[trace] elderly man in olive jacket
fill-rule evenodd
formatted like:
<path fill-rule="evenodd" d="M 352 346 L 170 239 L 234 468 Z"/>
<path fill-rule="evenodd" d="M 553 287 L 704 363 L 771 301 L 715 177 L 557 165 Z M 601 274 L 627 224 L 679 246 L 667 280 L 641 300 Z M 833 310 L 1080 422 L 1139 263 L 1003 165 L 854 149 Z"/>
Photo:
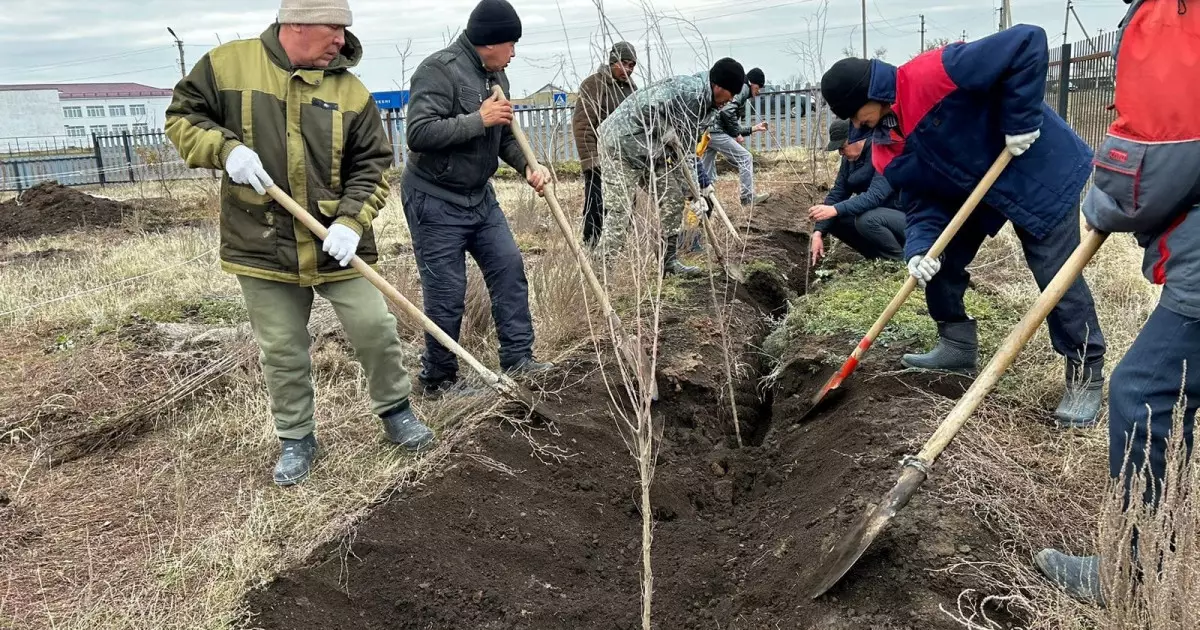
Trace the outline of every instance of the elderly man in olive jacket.
<path fill-rule="evenodd" d="M 282 452 L 273 476 L 278 485 L 293 485 L 305 479 L 317 454 L 308 324 L 315 291 L 331 302 L 366 373 L 373 411 L 381 416 L 388 439 L 414 451 L 428 445 L 434 435 L 414 416 L 409 404 L 410 380 L 403 364 L 396 323 L 380 293 L 355 270 L 345 268 L 356 254 L 370 264 L 378 259 L 372 224 L 389 192 L 381 174 L 391 163 L 391 151 L 375 103 L 365 86 L 350 71 L 363 56 L 359 40 L 344 28 L 351 25 L 351 12 L 345 0 L 283 0 L 277 22 L 256 38 L 231 42 L 209 51 L 177 86 L 166 114 L 166 132 L 189 167 L 225 170 L 221 188 L 220 253 L 222 268 L 237 275 L 260 352 L 261 363 Z M 265 192 L 276 184 L 329 229 L 323 244 Z"/>
<path fill-rule="evenodd" d="M 604 213 L 600 164 L 597 135 L 597 129 L 615 108 L 637 89 L 631 76 L 636 64 L 636 50 L 632 44 L 623 41 L 615 44 L 610 51 L 608 62 L 582 82 L 573 113 L 573 133 L 579 154 L 585 189 L 585 193 L 582 234 L 584 242 L 593 248 L 597 245 L 602 231 Z"/>
<path fill-rule="evenodd" d="M 507 0 L 483 0 L 472 10 L 466 30 L 453 44 L 423 60 L 412 77 L 407 139 L 412 154 L 402 182 L 402 199 L 422 283 L 425 314 L 452 338 L 458 339 L 465 307 L 466 255 L 469 251 L 481 270 L 491 298 L 492 314 L 500 344 L 499 355 L 501 368 L 513 374 L 544 371 L 554 366 L 533 360 L 534 334 L 523 259 L 491 184 L 499 158 L 524 175 L 533 188 L 541 193 L 547 178 L 544 170 L 529 166 L 511 130 L 514 109 L 508 99 L 491 94 L 496 85 L 507 95 L 510 85 L 504 70 L 515 55 L 515 44 L 521 35 L 521 21 Z M 457 358 L 428 334 L 419 377 L 424 394 L 438 397 L 451 390 L 460 393 Z"/>

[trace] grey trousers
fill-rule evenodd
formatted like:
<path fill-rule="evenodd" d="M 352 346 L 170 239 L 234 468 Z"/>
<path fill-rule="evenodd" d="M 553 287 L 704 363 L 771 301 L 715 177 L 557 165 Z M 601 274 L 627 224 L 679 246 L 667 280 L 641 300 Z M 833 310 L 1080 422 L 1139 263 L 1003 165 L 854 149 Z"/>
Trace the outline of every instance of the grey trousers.
<path fill-rule="evenodd" d="M 739 171 L 740 191 L 740 199 L 744 205 L 754 198 L 753 160 L 749 151 L 732 137 L 722 132 L 710 132 L 710 141 L 702 159 L 702 166 L 705 170 L 707 176 L 712 182 L 716 180 L 715 164 L 718 153 L 737 166 Z"/>

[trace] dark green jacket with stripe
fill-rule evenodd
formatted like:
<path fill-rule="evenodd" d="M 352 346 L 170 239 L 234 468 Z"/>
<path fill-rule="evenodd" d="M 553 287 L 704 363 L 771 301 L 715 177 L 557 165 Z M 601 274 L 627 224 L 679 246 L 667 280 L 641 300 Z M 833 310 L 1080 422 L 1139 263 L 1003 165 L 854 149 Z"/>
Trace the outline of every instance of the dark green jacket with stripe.
<path fill-rule="evenodd" d="M 372 265 L 377 261 L 377 246 L 371 226 L 390 192 L 382 173 L 392 164 L 392 152 L 376 105 L 369 91 L 349 70 L 361 60 L 362 46 L 349 31 L 341 55 L 326 68 L 294 68 L 279 41 L 279 25 L 270 26 L 258 39 L 234 41 L 210 50 L 176 87 L 167 114 L 166 132 L 189 167 L 222 169 L 229 153 L 241 143 L 256 151 L 272 180 L 325 225 L 344 224 L 362 235 L 357 255 Z M 232 273 L 308 286 L 358 276 L 354 268 L 344 268 L 322 251 L 318 239 L 268 196 L 258 194 L 250 186 L 235 184 L 225 175 L 221 185 L 220 255 L 223 269 Z"/>

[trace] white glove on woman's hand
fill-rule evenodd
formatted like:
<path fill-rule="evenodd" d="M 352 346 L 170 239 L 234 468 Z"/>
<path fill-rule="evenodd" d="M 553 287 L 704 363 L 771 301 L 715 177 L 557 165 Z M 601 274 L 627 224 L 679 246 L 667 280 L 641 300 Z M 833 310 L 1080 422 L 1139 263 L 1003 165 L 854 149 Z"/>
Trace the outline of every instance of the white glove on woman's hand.
<path fill-rule="evenodd" d="M 907 265 L 911 276 L 917 279 L 920 286 L 924 288 L 929 281 L 937 274 L 941 266 L 940 260 L 922 255 L 917 255 L 909 259 Z"/>
<path fill-rule="evenodd" d="M 1014 156 L 1019 156 L 1026 152 L 1040 136 L 1040 130 L 1035 130 L 1029 133 L 1014 135 L 1006 135 L 1006 145 L 1010 153 Z"/>
<path fill-rule="evenodd" d="M 346 267 L 354 257 L 360 240 L 359 234 L 349 227 L 335 222 L 328 230 L 328 234 L 323 244 L 323 250 L 338 261 L 342 267 Z"/>
<path fill-rule="evenodd" d="M 225 170 L 233 181 L 239 184 L 252 186 L 257 193 L 266 195 L 266 188 L 275 185 L 265 170 L 258 155 L 252 150 L 244 145 L 239 145 L 230 152 L 225 164 Z"/>
<path fill-rule="evenodd" d="M 694 214 L 698 217 L 708 217 L 710 212 L 710 208 L 706 201 L 702 199 L 698 199 L 691 202 L 691 207 Z"/>

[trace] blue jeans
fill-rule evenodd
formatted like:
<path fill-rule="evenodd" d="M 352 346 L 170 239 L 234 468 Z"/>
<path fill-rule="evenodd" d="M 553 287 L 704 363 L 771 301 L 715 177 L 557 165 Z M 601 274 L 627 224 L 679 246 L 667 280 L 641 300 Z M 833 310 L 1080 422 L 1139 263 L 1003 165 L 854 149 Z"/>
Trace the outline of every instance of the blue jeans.
<path fill-rule="evenodd" d="M 1166 468 L 1166 446 L 1173 424 L 1173 412 L 1182 394 L 1187 400 L 1184 412 L 1184 438 L 1190 455 L 1197 408 L 1200 404 L 1200 320 L 1179 315 L 1160 304 L 1149 318 L 1132 345 L 1111 375 L 1109 397 L 1109 473 L 1115 480 L 1126 470 L 1125 500 L 1127 507 L 1131 499 L 1129 482 L 1134 475 L 1150 473 L 1142 502 L 1154 505 L 1160 495 Z M 1149 440 L 1149 471 L 1145 470 Z M 1127 449 L 1129 460 L 1125 461 Z"/>
<path fill-rule="evenodd" d="M 465 305 L 466 278 L 466 254 L 470 253 L 482 272 L 491 299 L 492 314 L 500 344 L 501 369 L 507 369 L 532 356 L 534 333 L 528 299 L 528 285 L 521 255 L 505 217 L 491 189 L 480 204 L 474 207 L 461 207 L 402 184 L 402 200 L 420 274 L 426 315 L 453 339 L 458 342 Z M 457 379 L 457 358 L 427 333 L 419 379 L 427 386 Z"/>

